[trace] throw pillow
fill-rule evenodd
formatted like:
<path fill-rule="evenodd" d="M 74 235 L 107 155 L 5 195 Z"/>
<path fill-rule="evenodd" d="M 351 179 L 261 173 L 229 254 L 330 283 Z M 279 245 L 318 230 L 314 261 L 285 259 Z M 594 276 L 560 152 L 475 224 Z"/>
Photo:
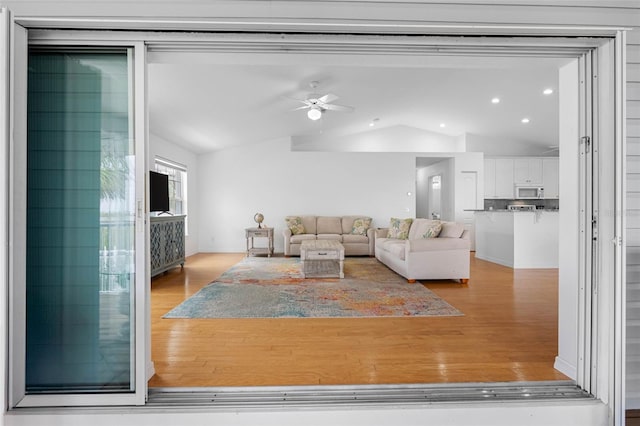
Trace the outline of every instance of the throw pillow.
<path fill-rule="evenodd" d="M 353 226 L 351 232 L 351 234 L 358 235 L 366 235 L 368 230 L 370 227 L 372 219 L 370 218 L 358 218 L 354 220 Z"/>
<path fill-rule="evenodd" d="M 285 220 L 288 227 L 292 232 L 293 236 L 294 235 L 304 234 L 305 230 L 305 229 L 302 223 L 302 219 L 299 217 L 286 217 Z"/>
<path fill-rule="evenodd" d="M 442 229 L 442 224 L 440 223 L 433 223 L 428 226 L 426 232 L 421 237 L 425 239 L 430 238 L 434 238 L 438 237 Z"/>
<path fill-rule="evenodd" d="M 413 219 L 411 218 L 403 219 L 395 218 L 391 218 L 388 233 L 388 238 L 402 239 L 408 239 L 409 232 Z"/>
<path fill-rule="evenodd" d="M 444 238 L 460 238 L 464 231 L 464 227 L 462 224 L 454 222 L 443 222 L 442 230 L 439 237 Z"/>

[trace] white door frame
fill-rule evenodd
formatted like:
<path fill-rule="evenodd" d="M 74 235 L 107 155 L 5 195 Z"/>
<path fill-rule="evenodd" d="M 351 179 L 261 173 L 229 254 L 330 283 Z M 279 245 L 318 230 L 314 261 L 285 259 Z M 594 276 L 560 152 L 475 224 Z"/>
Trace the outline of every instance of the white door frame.
<path fill-rule="evenodd" d="M 26 294 L 25 290 L 26 216 L 26 162 L 27 30 L 12 22 L 9 11 L 3 10 L 3 21 L 12 28 L 12 63 L 7 67 L 12 74 L 11 95 L 9 99 L 11 115 L 10 122 L 11 130 L 7 146 L 10 154 L 7 158 L 9 174 L 9 240 L 11 249 L 8 255 L 9 298 L 7 299 L 8 311 L 11 315 L 9 323 L 9 388 L 8 401 L 9 407 L 125 405 L 142 405 L 146 402 L 148 373 L 146 369 L 146 353 L 149 346 L 147 325 L 149 292 L 145 285 L 149 282 L 147 244 L 148 226 L 144 212 L 146 203 L 145 196 L 147 162 L 146 147 L 146 46 L 141 42 L 129 42 L 106 40 L 80 43 L 66 42 L 66 46 L 76 45 L 102 47 L 127 47 L 130 52 L 132 101 L 131 110 L 134 144 L 136 155 L 136 201 L 137 205 L 135 246 L 136 254 L 135 287 L 130 291 L 136 303 L 132 315 L 134 339 L 132 350 L 133 363 L 132 367 L 134 390 L 130 392 L 93 394 L 82 393 L 25 395 L 25 342 L 26 316 L 25 310 Z"/>
<path fill-rule="evenodd" d="M 608 285 L 599 287 L 595 297 L 599 315 L 593 319 L 602 331 L 609 331 L 611 338 L 606 340 L 598 334 L 594 353 L 603 358 L 594 361 L 585 368 L 593 369 L 601 382 L 593 392 L 609 406 L 616 424 L 622 424 L 624 416 L 624 397 L 619 393 L 623 386 L 624 362 L 624 302 L 624 266 L 623 262 L 624 244 L 622 237 L 624 222 L 623 172 L 624 168 L 624 81 L 619 78 L 624 76 L 624 31 L 615 28 L 563 27 L 548 28 L 525 26 L 496 27 L 468 26 L 447 27 L 425 26 L 409 30 L 398 24 L 392 29 L 399 34 L 420 32 L 445 34 L 450 32 L 467 33 L 480 36 L 493 34 L 526 36 L 532 34 L 554 36 L 561 34 L 568 36 L 574 35 L 611 38 L 615 54 L 612 62 L 607 57 L 600 65 L 617 78 L 614 93 L 608 93 L 616 107 L 615 111 L 600 111 L 596 113 L 601 130 L 608 133 L 601 137 L 612 143 L 600 146 L 600 152 L 611 150 L 610 159 L 615 162 L 612 173 L 600 178 L 600 184 L 608 184 L 602 188 L 615 194 L 615 209 L 611 213 L 610 228 L 599 230 L 600 236 L 612 237 L 607 241 L 600 240 L 598 248 L 614 255 L 597 271 Z M 520 42 L 524 53 L 532 44 L 543 50 L 551 51 L 556 47 L 566 55 L 573 47 L 578 53 L 588 49 L 600 50 L 604 47 L 596 45 L 594 39 L 553 39 L 509 38 L 492 45 L 497 40 L 483 39 L 470 40 L 469 46 L 459 40 L 431 39 L 439 52 L 458 53 L 466 51 L 472 47 L 498 50 L 503 53 L 505 48 L 515 48 Z M 176 43 L 205 43 L 208 49 L 226 49 L 231 45 L 238 47 L 255 45 L 256 40 L 264 39 L 265 35 L 167 34 L 124 33 L 112 37 L 125 39 L 128 43 L 144 41 L 156 48 L 162 46 L 169 48 Z M 84 26 L 88 28 L 104 29 L 114 25 L 124 28 L 138 28 L 139 22 L 120 20 L 116 23 L 107 20 L 89 21 L 67 20 L 63 19 L 24 20 L 25 26 L 74 27 Z M 83 43 L 105 36 L 99 32 L 85 32 L 62 31 L 54 34 L 46 31 L 36 32 L 35 40 L 46 43 L 46 39 L 55 44 L 61 40 L 71 43 L 81 39 Z M 350 36 L 329 35 L 321 36 L 322 42 L 331 44 L 336 50 L 347 52 L 354 49 L 353 45 L 344 40 Z M 314 49 L 314 36 L 281 36 L 283 43 L 296 42 L 305 49 Z M 414 39 L 405 41 L 394 48 L 410 51 L 421 42 Z M 322 32 L 323 26 L 306 25 L 304 30 Z M 277 29 L 278 24 L 262 23 L 262 30 Z M 218 23 L 210 23 L 212 31 L 224 29 L 225 25 Z M 248 25 L 255 30 L 257 25 L 248 21 L 234 26 Z M 281 46 L 273 38 L 271 48 L 277 50 Z M 354 31 L 346 23 L 343 27 L 344 32 Z M 145 25 L 154 28 L 153 21 L 147 21 Z M 382 53 L 388 47 L 377 45 Z M 161 29 L 164 25 L 158 22 L 155 28 Z M 601 274 L 615 271 L 614 276 Z M 144 305 L 138 312 L 147 312 Z M 150 347 L 144 347 L 143 351 L 149 352 Z M 148 293 L 141 299 L 148 300 Z M 608 47 L 601 51 L 606 55 Z M 613 128 L 614 134 L 609 134 Z"/>

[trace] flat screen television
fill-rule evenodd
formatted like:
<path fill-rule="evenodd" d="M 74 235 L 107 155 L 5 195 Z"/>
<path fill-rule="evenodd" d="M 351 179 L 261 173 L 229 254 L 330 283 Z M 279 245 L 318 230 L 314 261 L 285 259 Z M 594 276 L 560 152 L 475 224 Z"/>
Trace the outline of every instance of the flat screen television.
<path fill-rule="evenodd" d="M 150 170 L 149 175 L 150 207 L 149 212 L 169 212 L 169 188 L 168 175 L 163 174 Z"/>

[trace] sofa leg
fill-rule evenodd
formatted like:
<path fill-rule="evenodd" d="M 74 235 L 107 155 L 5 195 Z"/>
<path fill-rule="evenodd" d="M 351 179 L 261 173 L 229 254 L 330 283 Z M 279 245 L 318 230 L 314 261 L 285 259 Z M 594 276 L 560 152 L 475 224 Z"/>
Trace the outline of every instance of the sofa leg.
<path fill-rule="evenodd" d="M 460 282 L 463 284 L 468 284 L 469 279 L 465 278 L 461 279 L 460 278 Z"/>
<path fill-rule="evenodd" d="M 416 283 L 416 279 L 409 279 L 406 281 L 410 284 L 412 284 Z"/>

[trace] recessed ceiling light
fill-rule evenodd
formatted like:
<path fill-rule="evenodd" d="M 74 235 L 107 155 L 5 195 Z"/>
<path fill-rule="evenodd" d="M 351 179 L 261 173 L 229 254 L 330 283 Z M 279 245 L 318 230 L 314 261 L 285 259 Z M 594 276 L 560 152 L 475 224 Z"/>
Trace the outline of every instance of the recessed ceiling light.
<path fill-rule="evenodd" d="M 446 124 L 444 123 L 442 123 L 438 126 L 441 128 L 445 128 L 446 126 Z"/>
<path fill-rule="evenodd" d="M 549 95 L 553 93 L 553 89 L 549 88 L 548 88 L 543 91 L 544 96 L 545 95 Z"/>
<path fill-rule="evenodd" d="M 491 102 L 494 104 L 496 104 L 500 103 L 500 99 L 497 97 L 495 97 L 491 99 Z"/>
<path fill-rule="evenodd" d="M 520 121 L 525 124 L 526 124 L 530 122 L 530 119 L 528 118 L 524 118 Z"/>

